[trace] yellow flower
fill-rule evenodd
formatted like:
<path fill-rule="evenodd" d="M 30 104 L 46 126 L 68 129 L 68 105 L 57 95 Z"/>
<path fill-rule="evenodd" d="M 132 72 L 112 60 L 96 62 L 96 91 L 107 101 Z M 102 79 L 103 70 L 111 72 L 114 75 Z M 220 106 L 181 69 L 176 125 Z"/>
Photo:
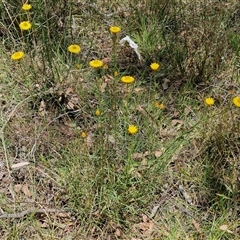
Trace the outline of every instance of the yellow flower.
<path fill-rule="evenodd" d="M 232 99 L 234 105 L 238 107 L 240 107 L 240 96 L 237 96 Z"/>
<path fill-rule="evenodd" d="M 123 76 L 121 79 L 122 82 L 128 84 L 132 83 L 132 81 L 133 83 L 135 79 L 133 78 L 135 77 L 130 76 Z"/>
<path fill-rule="evenodd" d="M 76 67 L 78 69 L 82 68 L 81 67 L 81 64 L 77 64 Z"/>
<path fill-rule="evenodd" d="M 19 25 L 20 29 L 23 30 L 29 30 L 32 26 L 32 24 L 28 21 L 22 21 Z"/>
<path fill-rule="evenodd" d="M 165 107 L 166 106 L 162 103 L 160 104 L 159 102 L 155 102 L 155 107 L 158 108 L 162 109 L 162 111 Z"/>
<path fill-rule="evenodd" d="M 160 105 L 159 103 L 159 108 L 163 110 L 165 107 L 165 106 L 162 102 Z"/>
<path fill-rule="evenodd" d="M 152 63 L 150 66 L 150 67 L 153 71 L 157 71 L 160 67 L 160 64 L 156 63 Z"/>
<path fill-rule="evenodd" d="M 116 34 L 121 31 L 121 28 L 117 26 L 114 26 L 110 27 L 110 32 L 114 34 Z"/>
<path fill-rule="evenodd" d="M 114 71 L 114 76 L 117 77 L 118 76 L 118 72 L 116 71 Z"/>
<path fill-rule="evenodd" d="M 94 68 L 99 68 L 103 66 L 103 62 L 100 60 L 96 59 L 91 61 L 90 60 L 89 65 Z"/>
<path fill-rule="evenodd" d="M 97 116 L 100 116 L 101 114 L 100 110 L 98 108 L 95 112 L 96 117 Z"/>
<path fill-rule="evenodd" d="M 22 10 L 27 11 L 31 9 L 32 7 L 32 5 L 30 4 L 23 4 L 22 9 Z"/>
<path fill-rule="evenodd" d="M 155 102 L 154 106 L 157 108 L 159 107 L 159 102 Z"/>
<path fill-rule="evenodd" d="M 209 106 L 213 105 L 215 101 L 214 100 L 212 97 L 209 97 L 205 98 L 205 104 Z"/>
<path fill-rule="evenodd" d="M 76 44 L 71 44 L 73 45 L 68 46 L 68 51 L 75 54 L 78 54 L 81 50 L 80 46 Z"/>
<path fill-rule="evenodd" d="M 108 65 L 106 64 L 104 64 L 103 67 L 104 69 L 108 69 Z"/>
<path fill-rule="evenodd" d="M 19 60 L 23 58 L 25 54 L 23 53 L 25 52 L 19 51 L 18 52 L 14 52 L 11 56 L 11 59 L 14 60 Z"/>
<path fill-rule="evenodd" d="M 128 128 L 128 133 L 132 135 L 136 134 L 138 131 L 138 130 L 137 126 L 133 125 L 130 125 Z"/>
<path fill-rule="evenodd" d="M 81 134 L 82 139 L 83 138 L 86 138 L 87 135 L 86 132 L 83 131 Z"/>

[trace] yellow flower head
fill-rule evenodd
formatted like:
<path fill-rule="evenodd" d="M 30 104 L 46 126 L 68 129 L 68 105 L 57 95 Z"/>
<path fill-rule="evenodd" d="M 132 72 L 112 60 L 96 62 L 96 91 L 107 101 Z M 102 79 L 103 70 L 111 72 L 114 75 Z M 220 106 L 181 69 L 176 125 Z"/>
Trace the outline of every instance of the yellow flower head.
<path fill-rule="evenodd" d="M 81 64 L 77 64 L 76 67 L 78 69 L 82 68 L 81 67 Z"/>
<path fill-rule="evenodd" d="M 83 131 L 81 134 L 82 139 L 83 138 L 86 138 L 87 135 L 86 132 Z"/>
<path fill-rule="evenodd" d="M 214 100 L 212 97 L 209 97 L 205 98 L 205 104 L 209 106 L 213 105 L 215 101 Z"/>
<path fill-rule="evenodd" d="M 95 112 L 96 117 L 97 116 L 100 116 L 101 114 L 100 110 L 98 108 Z"/>
<path fill-rule="evenodd" d="M 122 82 L 128 84 L 129 84 L 135 81 L 134 77 L 130 76 L 123 76 L 121 79 Z"/>
<path fill-rule="evenodd" d="M 165 105 L 163 103 L 155 102 L 155 104 L 154 104 L 156 108 L 159 108 L 163 110 L 165 107 Z"/>
<path fill-rule="evenodd" d="M 157 71 L 160 67 L 160 64 L 156 63 L 152 63 L 150 66 L 150 67 L 153 71 Z"/>
<path fill-rule="evenodd" d="M 114 34 L 116 34 L 120 32 L 121 30 L 121 28 L 117 26 L 113 26 L 111 27 L 110 28 L 110 32 Z"/>
<path fill-rule="evenodd" d="M 117 77 L 118 76 L 118 72 L 116 71 L 114 71 L 114 76 Z"/>
<path fill-rule="evenodd" d="M 132 135 L 136 134 L 138 131 L 138 130 L 137 126 L 133 125 L 130 125 L 128 128 L 128 133 Z"/>
<path fill-rule="evenodd" d="M 92 68 L 99 68 L 103 66 L 103 62 L 100 60 L 97 59 L 90 61 L 89 64 Z"/>
<path fill-rule="evenodd" d="M 23 4 L 22 9 L 22 10 L 27 11 L 29 11 L 32 7 L 32 5 L 30 4 Z"/>
<path fill-rule="evenodd" d="M 73 45 L 68 46 L 68 51 L 75 54 L 78 54 L 81 50 L 80 46 L 76 44 L 71 44 Z"/>
<path fill-rule="evenodd" d="M 19 51 L 18 52 L 14 52 L 11 56 L 11 59 L 14 60 L 19 60 L 23 58 L 25 54 L 23 53 L 25 52 Z"/>
<path fill-rule="evenodd" d="M 108 65 L 106 64 L 104 64 L 103 67 L 104 69 L 108 69 Z"/>
<path fill-rule="evenodd" d="M 232 99 L 234 105 L 238 107 L 240 107 L 240 96 L 237 96 Z"/>
<path fill-rule="evenodd" d="M 165 106 L 162 102 L 160 105 L 159 103 L 159 108 L 163 110 L 165 107 Z"/>
<path fill-rule="evenodd" d="M 29 30 L 32 26 L 32 24 L 28 21 L 22 21 L 19 25 L 20 29 L 23 30 Z"/>

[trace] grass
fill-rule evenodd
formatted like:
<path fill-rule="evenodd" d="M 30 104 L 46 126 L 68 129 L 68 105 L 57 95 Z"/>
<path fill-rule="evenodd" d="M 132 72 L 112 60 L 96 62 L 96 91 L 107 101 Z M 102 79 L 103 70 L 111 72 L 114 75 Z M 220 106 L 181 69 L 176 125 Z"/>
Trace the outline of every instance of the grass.
<path fill-rule="evenodd" d="M 0 191 L 0 227 L 3 239 L 177 239 L 238 239 L 240 233 L 239 210 L 239 126 L 239 109 L 231 100 L 239 95 L 239 1 L 161 1 L 157 0 L 135 1 L 67 1 L 58 0 L 55 4 L 45 1 L 35 1 L 28 12 L 21 10 L 22 3 L 14 1 L 2 2 L 0 7 L 1 13 L 0 30 L 1 46 L 0 50 L 1 106 Z M 127 35 L 136 43 L 143 60 L 139 61 L 135 53 L 128 44 L 121 46 L 118 41 Z M 96 70 L 88 65 L 93 58 L 104 61 L 104 66 Z M 33 24 L 29 31 L 20 31 L 19 23 L 27 19 Z M 78 44 L 81 48 L 79 55 L 66 51 L 70 44 Z M 25 57 L 18 61 L 10 60 L 15 51 L 24 51 Z M 121 77 L 130 75 L 136 80 L 130 84 L 122 84 Z M 119 26 L 122 30 L 115 35 L 109 31 L 109 26 Z M 161 64 L 160 70 L 153 72 L 149 66 L 154 62 Z M 129 134 L 128 128 L 131 124 L 139 128 L 136 134 Z M 208 96 L 214 99 L 213 106 L 208 106 L 203 102 Z M 28 161 L 29 165 L 15 169 L 14 164 Z"/>

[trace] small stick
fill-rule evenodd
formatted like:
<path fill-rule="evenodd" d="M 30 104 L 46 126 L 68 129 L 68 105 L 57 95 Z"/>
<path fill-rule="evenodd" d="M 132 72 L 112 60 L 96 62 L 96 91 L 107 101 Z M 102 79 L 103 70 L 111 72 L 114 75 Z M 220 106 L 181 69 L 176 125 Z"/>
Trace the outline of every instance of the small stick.
<path fill-rule="evenodd" d="M 49 213 L 62 212 L 61 210 L 49 208 L 45 209 L 29 208 L 31 209 L 28 209 L 24 211 L 17 213 L 9 214 L 7 213 L 0 215 L 0 219 L 9 218 L 21 218 L 25 216 L 30 214 L 43 213 Z"/>

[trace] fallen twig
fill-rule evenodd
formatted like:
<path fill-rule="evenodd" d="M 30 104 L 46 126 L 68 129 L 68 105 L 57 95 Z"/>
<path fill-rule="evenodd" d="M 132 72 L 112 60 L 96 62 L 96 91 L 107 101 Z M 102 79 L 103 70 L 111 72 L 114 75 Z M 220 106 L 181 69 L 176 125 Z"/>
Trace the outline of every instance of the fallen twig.
<path fill-rule="evenodd" d="M 31 209 L 28 209 L 24 211 L 17 213 L 10 213 L 12 214 L 7 213 L 0 215 L 0 219 L 9 218 L 21 218 L 25 216 L 30 214 L 43 213 L 50 213 L 63 212 L 63 211 L 56 209 L 49 208 L 43 209 L 33 208 L 29 208 Z"/>

